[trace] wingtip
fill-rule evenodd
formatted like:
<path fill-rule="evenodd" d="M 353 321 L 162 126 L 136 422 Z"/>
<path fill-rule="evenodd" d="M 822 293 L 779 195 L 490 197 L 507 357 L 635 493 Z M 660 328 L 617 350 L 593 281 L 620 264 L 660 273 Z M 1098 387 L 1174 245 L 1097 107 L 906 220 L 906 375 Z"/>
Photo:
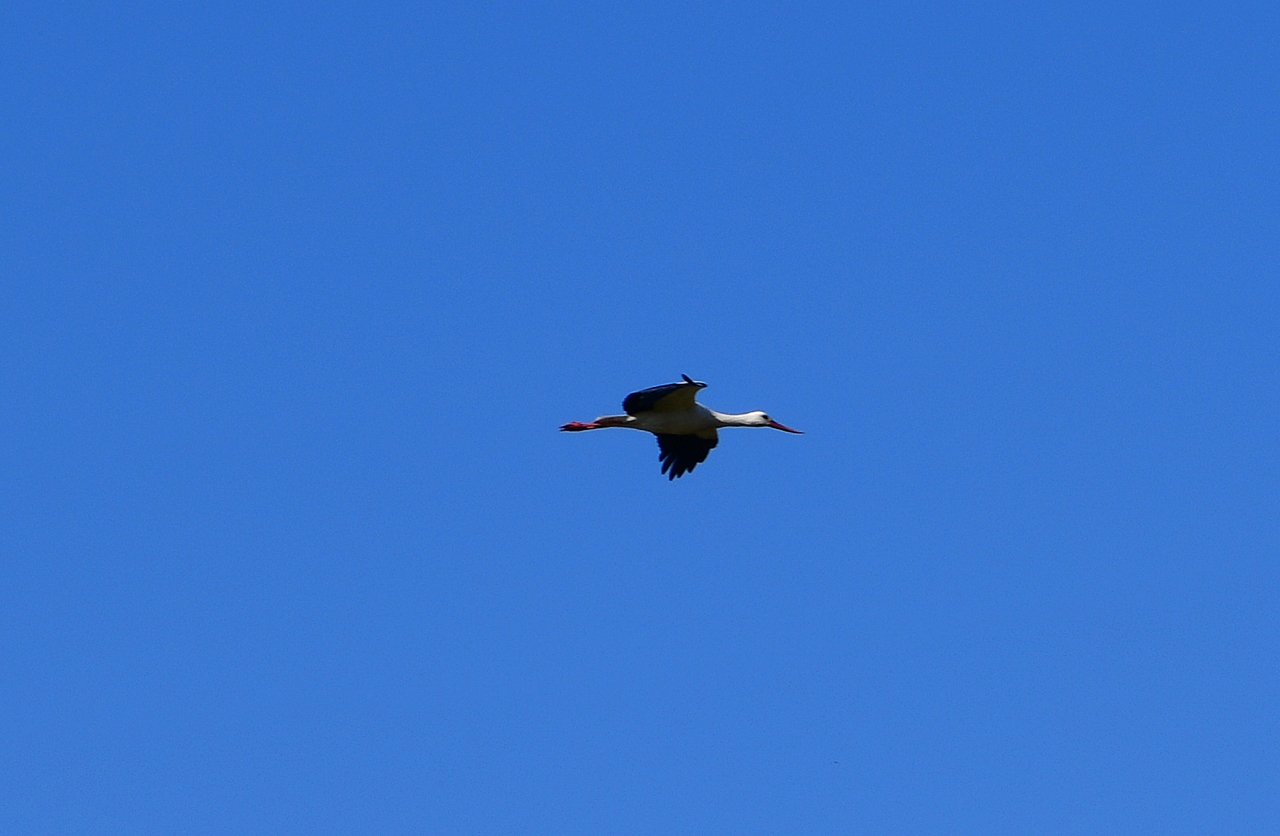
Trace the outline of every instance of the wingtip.
<path fill-rule="evenodd" d="M 682 374 L 683 380 L 688 384 L 696 386 L 700 388 L 706 388 L 707 384 L 703 382 L 693 380 L 691 377 L 686 374 Z"/>

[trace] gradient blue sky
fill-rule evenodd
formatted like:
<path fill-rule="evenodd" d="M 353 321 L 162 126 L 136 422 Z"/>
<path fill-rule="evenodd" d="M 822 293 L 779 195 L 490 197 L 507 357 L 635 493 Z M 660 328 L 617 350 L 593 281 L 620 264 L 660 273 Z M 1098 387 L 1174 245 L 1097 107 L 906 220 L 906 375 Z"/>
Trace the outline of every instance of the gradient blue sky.
<path fill-rule="evenodd" d="M 1266 834 L 1280 817 L 1280 442 L 1279 8 L 1273 3 L 568 4 L 564 3 L 41 3 L 0 10 L 0 323 L 3 459 L 0 583 L 0 830 L 17 834 Z M 806 435 L 731 429 L 706 464 L 675 484 L 659 476 L 654 440 L 634 432 L 556 433 L 559 423 L 617 411 L 623 395 L 685 374 L 710 382 L 702 400 L 724 412 L 762 408 Z"/>

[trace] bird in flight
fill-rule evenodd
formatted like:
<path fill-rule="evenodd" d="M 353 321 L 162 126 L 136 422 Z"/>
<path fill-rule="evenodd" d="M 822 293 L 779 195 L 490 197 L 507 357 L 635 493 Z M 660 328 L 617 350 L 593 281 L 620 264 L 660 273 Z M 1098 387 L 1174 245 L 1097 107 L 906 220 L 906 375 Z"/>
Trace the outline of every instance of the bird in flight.
<path fill-rule="evenodd" d="M 650 432 L 657 436 L 663 473 L 673 480 L 693 470 L 718 444 L 718 429 L 722 427 L 769 427 L 798 435 L 802 432 L 776 422 L 762 411 L 734 414 L 719 413 L 695 402 L 697 392 L 708 385 L 683 375 L 683 382 L 657 386 L 632 393 L 623 400 L 624 415 L 602 416 L 591 422 L 570 422 L 561 426 L 559 430 L 572 432 L 614 427 L 632 428 Z"/>

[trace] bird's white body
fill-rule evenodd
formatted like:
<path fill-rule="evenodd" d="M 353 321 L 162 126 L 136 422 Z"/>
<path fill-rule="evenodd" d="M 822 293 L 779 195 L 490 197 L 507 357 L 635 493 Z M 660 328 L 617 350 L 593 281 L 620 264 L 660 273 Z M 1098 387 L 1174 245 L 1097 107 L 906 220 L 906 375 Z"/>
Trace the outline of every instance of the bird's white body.
<path fill-rule="evenodd" d="M 710 432 L 722 427 L 751 426 L 768 426 L 767 419 L 761 420 L 763 413 L 756 412 L 740 414 L 719 413 L 695 402 L 691 408 L 678 411 L 648 411 L 635 415 L 601 416 L 594 421 L 598 424 L 638 429 L 658 434 L 693 435 Z"/>

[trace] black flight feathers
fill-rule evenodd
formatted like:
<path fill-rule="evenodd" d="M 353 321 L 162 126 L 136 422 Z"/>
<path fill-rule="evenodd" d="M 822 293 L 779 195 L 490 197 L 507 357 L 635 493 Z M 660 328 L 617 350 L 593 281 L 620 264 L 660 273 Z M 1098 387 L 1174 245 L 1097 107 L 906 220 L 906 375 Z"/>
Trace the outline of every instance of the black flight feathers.
<path fill-rule="evenodd" d="M 658 386 L 632 393 L 623 400 L 623 409 L 628 414 L 633 415 L 652 410 L 691 408 L 698 389 L 705 388 L 707 384 L 693 380 L 686 375 L 682 375 L 684 382 Z M 675 393 L 684 393 L 665 404 L 659 402 Z"/>
<path fill-rule="evenodd" d="M 714 434 L 709 439 L 694 435 L 656 434 L 660 450 L 659 458 L 662 463 L 662 473 L 667 474 L 670 481 L 689 472 L 706 459 L 709 453 L 718 443 L 718 437 Z"/>

